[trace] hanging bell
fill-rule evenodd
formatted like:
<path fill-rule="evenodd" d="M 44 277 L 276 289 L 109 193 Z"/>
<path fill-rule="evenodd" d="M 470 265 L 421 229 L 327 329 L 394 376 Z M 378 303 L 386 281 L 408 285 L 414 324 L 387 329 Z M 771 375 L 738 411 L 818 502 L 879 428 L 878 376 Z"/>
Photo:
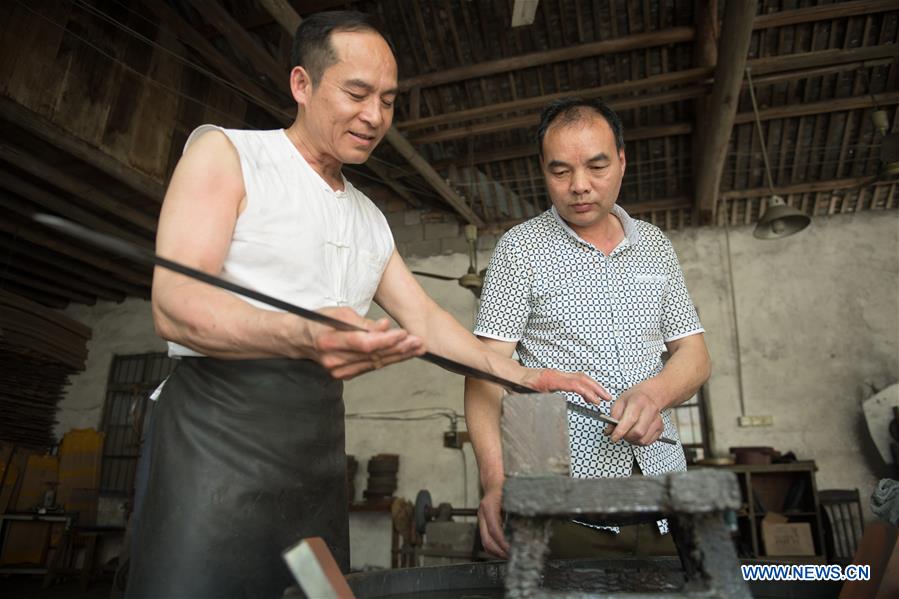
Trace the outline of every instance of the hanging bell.
<path fill-rule="evenodd" d="M 780 196 L 773 195 L 769 200 L 767 209 L 758 222 L 753 233 L 754 237 L 761 239 L 774 239 L 789 236 L 802 230 L 810 224 L 810 218 L 805 214 L 795 208 L 788 206 Z"/>

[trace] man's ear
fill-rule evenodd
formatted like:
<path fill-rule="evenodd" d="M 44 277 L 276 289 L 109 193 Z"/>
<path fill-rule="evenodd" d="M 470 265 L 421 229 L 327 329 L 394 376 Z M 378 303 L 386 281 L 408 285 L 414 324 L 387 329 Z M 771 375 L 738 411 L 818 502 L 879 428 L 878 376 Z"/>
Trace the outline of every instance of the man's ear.
<path fill-rule="evenodd" d="M 308 102 L 313 90 L 313 84 L 310 76 L 306 69 L 300 66 L 296 66 L 291 70 L 290 77 L 290 87 L 293 98 L 300 105 L 304 105 Z"/>
<path fill-rule="evenodd" d="M 624 149 L 623 148 L 618 152 L 621 165 L 622 176 L 623 178 L 626 168 L 626 161 Z"/>

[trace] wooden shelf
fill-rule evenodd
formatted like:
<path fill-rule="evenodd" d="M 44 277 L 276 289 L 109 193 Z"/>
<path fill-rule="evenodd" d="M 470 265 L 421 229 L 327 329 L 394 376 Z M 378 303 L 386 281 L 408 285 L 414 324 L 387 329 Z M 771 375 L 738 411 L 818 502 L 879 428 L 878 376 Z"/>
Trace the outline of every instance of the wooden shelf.
<path fill-rule="evenodd" d="M 771 562 L 789 562 L 823 563 L 825 548 L 815 476 L 817 468 L 813 460 L 779 464 L 712 466 L 729 470 L 738 476 L 743 505 L 737 512 L 740 543 L 744 554 L 740 556 L 741 560 L 755 560 Z M 816 555 L 808 556 L 765 556 L 761 530 L 762 518 L 769 512 L 781 514 L 791 522 L 807 522 L 811 527 Z"/>

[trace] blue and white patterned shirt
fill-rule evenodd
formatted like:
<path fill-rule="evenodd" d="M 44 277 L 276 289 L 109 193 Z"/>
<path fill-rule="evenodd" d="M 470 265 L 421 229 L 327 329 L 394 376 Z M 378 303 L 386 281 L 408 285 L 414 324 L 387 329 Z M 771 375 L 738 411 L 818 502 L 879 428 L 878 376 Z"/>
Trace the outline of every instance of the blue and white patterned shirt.
<path fill-rule="evenodd" d="M 558 214 L 554 208 L 513 228 L 500 239 L 488 268 L 474 331 L 478 336 L 516 343 L 518 354 L 523 366 L 583 372 L 595 379 L 617 399 L 622 392 L 661 372 L 665 343 L 703 332 L 671 243 L 658 228 L 646 222 L 632 219 L 621 207 L 614 205 L 611 213 L 620 219 L 626 237 L 608 256 L 578 236 Z M 642 448 L 623 441 L 614 444 L 602 433 L 603 425 L 594 419 L 568 411 L 571 452 L 571 475 L 577 478 L 630 477 L 635 459 L 646 476 L 686 470 L 683 448 L 658 442 Z M 669 409 L 662 413 L 665 436 L 679 440 Z M 588 406 L 577 394 L 565 393 L 569 401 Z M 608 415 L 612 404 L 605 401 L 601 410 Z M 663 533 L 668 527 L 660 523 Z"/>

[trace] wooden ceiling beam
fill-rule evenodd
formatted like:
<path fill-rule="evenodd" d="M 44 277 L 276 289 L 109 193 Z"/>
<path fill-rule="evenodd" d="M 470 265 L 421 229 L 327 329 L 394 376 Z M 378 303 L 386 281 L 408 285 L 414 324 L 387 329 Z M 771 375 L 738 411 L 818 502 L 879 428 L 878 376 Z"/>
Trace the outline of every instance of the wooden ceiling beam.
<path fill-rule="evenodd" d="M 4 96 L 0 96 L 0 118 L 13 124 L 114 178 L 146 197 L 161 203 L 165 192 L 165 187 L 163 183 L 97 148 L 40 115 Z"/>
<path fill-rule="evenodd" d="M 466 138 L 471 136 L 488 134 L 523 128 L 533 127 L 539 123 L 540 116 L 537 112 L 524 115 L 496 120 L 443 130 L 418 134 L 411 137 L 410 142 L 417 144 L 434 143 Z M 608 101 L 607 104 L 616 111 L 623 111 L 645 106 L 651 106 L 701 97 L 707 95 L 707 87 L 699 85 L 651 94 L 622 97 Z"/>
<path fill-rule="evenodd" d="M 25 180 L 4 169 L 0 169 L 0 187 L 5 189 L 43 208 L 63 217 L 93 229 L 107 233 L 126 240 L 146 248 L 153 249 L 154 243 L 146 238 L 139 236 L 92 213 L 82 209 L 72 200 L 63 198 Z M 4 205 L 13 200 L 8 195 L 0 196 L 0 205 Z"/>
<path fill-rule="evenodd" d="M 479 152 L 470 157 L 455 159 L 445 159 L 434 163 L 434 168 L 445 169 L 452 165 L 466 164 L 480 164 L 536 156 L 538 152 L 535 144 L 527 144 L 506 149 L 487 152 Z M 648 139 L 653 139 L 681 135 L 689 135 L 694 131 L 691 123 L 675 123 L 668 125 L 642 127 L 631 129 L 625 129 L 624 136 L 626 142 L 638 141 Z M 407 173 L 401 176 L 407 176 L 412 173 Z"/>
<path fill-rule="evenodd" d="M 491 104 L 486 106 L 396 123 L 397 128 L 405 131 L 443 125 L 448 125 L 495 115 L 521 111 L 541 109 L 554 100 L 572 96 L 587 98 L 618 96 L 627 95 L 657 87 L 661 88 L 686 84 L 710 79 L 713 73 L 713 67 L 680 70 L 635 81 L 628 81 L 590 88 L 574 90 L 507 102 Z"/>
<path fill-rule="evenodd" d="M 131 296 L 149 298 L 149 287 L 130 284 L 118 278 L 110 276 L 108 272 L 93 268 L 64 254 L 60 254 L 18 238 L 12 238 L 0 234 L 0 247 L 4 248 L 10 256 L 19 262 L 39 264 L 51 270 L 59 269 L 77 277 L 96 288 L 104 290 L 104 294 L 112 294 L 115 299 L 120 296 L 120 292 Z"/>
<path fill-rule="evenodd" d="M 151 275 L 148 269 L 143 271 L 137 271 L 130 268 L 120 261 L 104 257 L 90 252 L 61 239 L 57 232 L 35 225 L 27 225 L 4 219 L 0 221 L 0 231 L 7 234 L 44 247 L 79 261 L 116 275 L 133 284 L 149 287 L 151 280 Z"/>
<path fill-rule="evenodd" d="M 763 121 L 845 111 L 852 110 L 887 106 L 899 104 L 899 92 L 889 92 L 876 94 L 861 96 L 846 98 L 841 98 L 812 103 L 773 107 L 759 110 L 759 118 Z M 750 111 L 735 115 L 732 123 L 737 124 L 750 123 L 754 121 L 754 114 Z"/>
<path fill-rule="evenodd" d="M 695 41 L 697 32 L 692 28 L 684 27 L 638 34 L 541 52 L 503 58 L 462 67 L 418 75 L 400 81 L 400 91 L 407 91 L 417 86 L 424 88 L 557 62 L 600 55 L 637 50 L 668 44 Z M 895 0 L 858 0 L 779 12 L 755 17 L 751 15 L 748 21 L 753 29 L 763 29 L 895 10 Z"/>
<path fill-rule="evenodd" d="M 744 69 L 752 32 L 752 24 L 757 6 L 757 0 L 743 0 L 726 4 L 721 33 L 718 60 L 715 71 L 715 79 L 709 104 L 709 113 L 706 119 L 703 137 L 698 141 L 699 149 L 697 154 L 700 166 L 695 178 L 696 223 L 704 225 L 713 223 L 720 183 L 730 137 L 737 109 Z"/>
<path fill-rule="evenodd" d="M 762 29 L 809 23 L 817 21 L 837 19 L 896 10 L 897 6 L 895 0 L 855 0 L 846 2 L 840 2 L 784 11 L 757 16 L 753 22 L 753 29 Z"/>
<path fill-rule="evenodd" d="M 208 23 L 218 30 L 235 50 L 239 51 L 258 73 L 265 75 L 278 90 L 289 95 L 290 91 L 286 83 L 289 79 L 289 75 L 278 63 L 228 12 L 217 0 L 194 0 L 193 5 Z"/>
<path fill-rule="evenodd" d="M 778 56 L 772 56 L 750 60 L 747 64 L 751 68 L 752 76 L 793 71 L 851 63 L 873 61 L 883 59 L 894 59 L 899 58 L 899 44 L 884 44 L 848 49 L 833 49 Z"/>
<path fill-rule="evenodd" d="M 483 228 L 484 221 L 472 210 L 461 196 L 457 193 L 415 149 L 395 127 L 391 126 L 384 138 L 435 190 L 441 198 L 469 223 Z M 299 14 L 294 11 L 290 14 L 291 7 L 285 2 L 273 1 L 265 3 L 264 7 L 269 10 L 287 32 L 294 35 L 301 20 Z M 388 178 L 384 181 L 390 186 L 392 182 Z"/>
<path fill-rule="evenodd" d="M 94 305 L 96 302 L 96 296 L 92 295 L 87 295 L 77 291 L 70 289 L 58 283 L 51 284 L 34 276 L 27 274 L 23 274 L 11 268 L 0 269 L 0 285 L 10 281 L 26 288 L 40 292 L 59 296 L 71 301 L 88 305 Z"/>
<path fill-rule="evenodd" d="M 35 275 L 47 280 L 57 281 L 71 289 L 109 301 L 120 302 L 124 300 L 126 296 L 123 292 L 112 290 L 71 275 L 76 274 L 53 266 L 48 266 L 19 253 L 9 256 L 9 263 L 20 271 Z"/>
<path fill-rule="evenodd" d="M 38 303 L 43 306 L 60 310 L 65 309 L 69 303 L 66 299 L 54 294 L 49 294 L 34 290 L 30 288 L 22 286 L 10 281 L 3 281 L 2 286 L 3 290 Z"/>
<path fill-rule="evenodd" d="M 584 58 L 650 48 L 659 46 L 694 41 L 696 31 L 691 27 L 676 27 L 668 29 L 637 34 L 606 40 L 590 42 L 572 46 L 508 57 L 420 75 L 399 81 L 400 91 L 406 91 L 417 86 L 422 88 L 440 85 L 553 63 Z"/>
<path fill-rule="evenodd" d="M 143 4 L 159 18 L 162 24 L 171 27 L 178 37 L 183 40 L 215 69 L 219 71 L 228 82 L 246 96 L 277 118 L 289 120 L 293 118 L 292 112 L 282 108 L 282 102 L 244 73 L 235 63 L 222 55 L 217 48 L 202 35 L 164 0 L 141 0 Z"/>
<path fill-rule="evenodd" d="M 658 75 L 635 81 L 629 81 L 596 87 L 551 94 L 484 106 L 476 108 L 401 122 L 396 125 L 399 129 L 406 131 L 443 125 L 449 125 L 491 116 L 527 110 L 537 110 L 558 99 L 573 96 L 585 98 L 624 96 L 638 93 L 648 89 L 711 81 L 715 66 L 701 66 L 694 68 Z M 849 65 L 872 64 L 880 61 L 899 58 L 899 43 L 842 50 L 830 50 L 756 59 L 748 61 L 754 75 L 781 74 L 781 79 L 815 76 L 807 70 L 817 67 L 832 67 Z M 626 104 L 617 104 L 614 99 L 608 102 L 615 109 L 626 109 Z M 759 78 L 756 83 L 763 84 L 766 80 Z M 655 96 L 660 101 L 665 101 L 664 97 Z M 413 136 L 412 142 L 421 143 Z M 516 117 L 528 123 L 525 117 Z M 456 138 L 465 136 L 461 133 Z"/>
<path fill-rule="evenodd" d="M 856 188 L 861 188 L 866 186 L 891 185 L 894 181 L 877 182 L 870 176 L 849 178 L 801 183 L 784 186 L 776 186 L 774 191 L 781 196 L 810 193 L 837 191 Z M 771 190 L 766 187 L 743 190 L 732 190 L 720 193 L 720 199 L 727 200 L 771 196 Z"/>
<path fill-rule="evenodd" d="M 0 159 L 9 163 L 35 177 L 78 197 L 84 202 L 113 213 L 147 232 L 151 235 L 155 233 L 157 218 L 136 209 L 120 199 L 112 197 L 105 192 L 45 162 L 24 148 L 13 146 L 0 139 Z"/>

